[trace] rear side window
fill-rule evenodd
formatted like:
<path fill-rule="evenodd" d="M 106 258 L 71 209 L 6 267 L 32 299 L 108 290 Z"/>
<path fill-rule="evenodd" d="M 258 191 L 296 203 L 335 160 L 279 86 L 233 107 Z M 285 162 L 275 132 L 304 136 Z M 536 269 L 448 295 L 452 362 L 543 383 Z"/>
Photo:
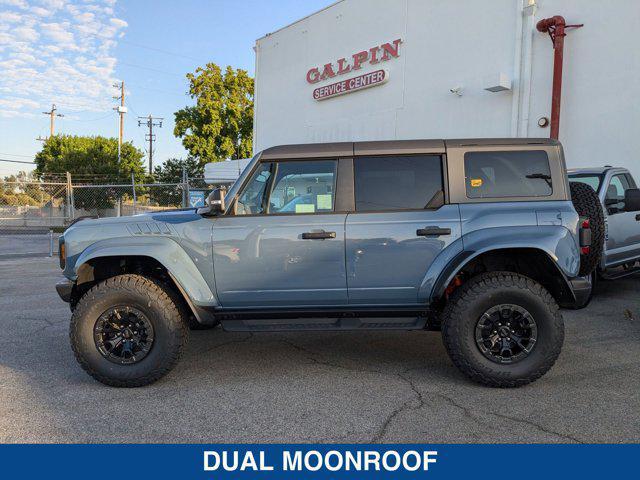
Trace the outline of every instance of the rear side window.
<path fill-rule="evenodd" d="M 553 192 L 551 175 L 548 158 L 546 152 L 539 150 L 533 151 L 466 152 L 464 157 L 466 192 L 468 198 L 538 197 L 550 196 Z"/>
<path fill-rule="evenodd" d="M 355 193 L 356 211 L 361 212 L 373 211 L 425 209 L 443 188 L 442 164 L 440 156 L 428 155 L 407 155 L 403 156 L 367 157 L 354 158 Z"/>

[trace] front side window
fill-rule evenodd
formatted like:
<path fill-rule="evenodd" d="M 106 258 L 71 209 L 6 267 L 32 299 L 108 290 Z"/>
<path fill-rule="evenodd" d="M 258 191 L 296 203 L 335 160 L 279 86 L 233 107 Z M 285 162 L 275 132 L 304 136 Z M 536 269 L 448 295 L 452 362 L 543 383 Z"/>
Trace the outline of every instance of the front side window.
<path fill-rule="evenodd" d="M 468 198 L 540 197 L 550 196 L 553 192 L 551 175 L 548 158 L 546 152 L 539 150 L 526 151 L 466 152 L 464 158 L 466 193 Z"/>
<path fill-rule="evenodd" d="M 434 155 L 400 155 L 396 156 L 372 157 L 359 157 L 354 159 L 355 192 L 356 212 L 396 210 L 412 210 L 430 208 L 433 199 L 439 197 L 443 189 L 442 161 L 440 156 Z"/>
<path fill-rule="evenodd" d="M 621 174 L 613 176 L 607 190 L 605 198 L 605 203 L 609 213 L 612 214 L 622 212 L 624 209 L 625 191 L 631 188 L 630 184 L 626 176 Z"/>
<path fill-rule="evenodd" d="M 252 215 L 264 213 L 265 205 L 265 194 L 271 175 L 272 163 L 260 163 L 238 198 L 236 208 L 236 215 Z"/>
<path fill-rule="evenodd" d="M 275 176 L 268 204 L 268 213 L 281 214 L 285 213 L 291 214 L 325 213 L 334 211 L 334 197 L 337 161 L 333 160 L 322 160 L 318 161 L 284 161 L 277 164 Z"/>

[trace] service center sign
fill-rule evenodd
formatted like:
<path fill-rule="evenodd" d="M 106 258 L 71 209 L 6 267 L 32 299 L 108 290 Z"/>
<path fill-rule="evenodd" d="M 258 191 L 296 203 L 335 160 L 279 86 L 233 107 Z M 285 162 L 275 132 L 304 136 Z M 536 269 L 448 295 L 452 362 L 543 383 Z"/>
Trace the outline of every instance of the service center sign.
<path fill-rule="evenodd" d="M 313 98 L 317 100 L 321 100 L 363 89 L 382 84 L 388 79 L 388 74 L 385 70 L 381 69 L 346 80 L 317 88 L 313 92 Z"/>
<path fill-rule="evenodd" d="M 306 77 L 307 83 L 314 84 L 341 75 L 360 70 L 366 64 L 374 65 L 399 57 L 402 39 L 397 39 L 392 42 L 382 44 L 352 55 L 349 61 L 345 58 L 341 58 L 334 62 L 328 63 L 321 67 L 314 67 L 308 70 Z M 337 82 L 314 89 L 312 97 L 316 100 L 322 100 L 371 87 L 381 85 L 389 79 L 389 72 L 385 69 L 379 69 L 374 71 Z"/>

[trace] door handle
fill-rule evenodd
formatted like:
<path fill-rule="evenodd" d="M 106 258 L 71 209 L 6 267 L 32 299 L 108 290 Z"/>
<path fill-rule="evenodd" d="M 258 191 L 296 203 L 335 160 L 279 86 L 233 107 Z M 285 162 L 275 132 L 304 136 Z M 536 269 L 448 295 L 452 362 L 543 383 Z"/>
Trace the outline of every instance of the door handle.
<path fill-rule="evenodd" d="M 336 232 L 329 232 L 321 231 L 319 232 L 308 232 L 302 233 L 302 239 L 309 239 L 313 240 L 320 239 L 329 239 L 336 238 Z"/>
<path fill-rule="evenodd" d="M 451 235 L 451 228 L 443 228 L 435 226 L 433 227 L 427 227 L 417 230 L 416 233 L 417 236 L 434 237 L 445 235 Z"/>
<path fill-rule="evenodd" d="M 637 214 L 635 217 L 636 221 L 640 221 L 640 214 Z"/>

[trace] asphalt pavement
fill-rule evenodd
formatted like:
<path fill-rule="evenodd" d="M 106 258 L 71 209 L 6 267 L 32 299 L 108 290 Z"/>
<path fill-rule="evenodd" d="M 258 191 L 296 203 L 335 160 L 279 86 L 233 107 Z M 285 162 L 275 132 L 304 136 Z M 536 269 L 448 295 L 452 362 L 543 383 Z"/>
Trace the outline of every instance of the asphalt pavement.
<path fill-rule="evenodd" d="M 569 442 L 640 442 L 640 277 L 602 283 L 592 304 L 582 311 L 563 310 L 566 326 L 565 348 L 554 368 L 538 382 L 520 389 L 491 389 L 471 383 L 450 363 L 437 332 L 269 333 L 227 333 L 220 329 L 193 332 L 187 352 L 173 372 L 154 385 L 135 389 L 109 388 L 93 380 L 76 364 L 68 340 L 69 308 L 56 295 L 54 285 L 60 274 L 55 257 L 0 260 L 0 442 L 378 442 Z"/>

